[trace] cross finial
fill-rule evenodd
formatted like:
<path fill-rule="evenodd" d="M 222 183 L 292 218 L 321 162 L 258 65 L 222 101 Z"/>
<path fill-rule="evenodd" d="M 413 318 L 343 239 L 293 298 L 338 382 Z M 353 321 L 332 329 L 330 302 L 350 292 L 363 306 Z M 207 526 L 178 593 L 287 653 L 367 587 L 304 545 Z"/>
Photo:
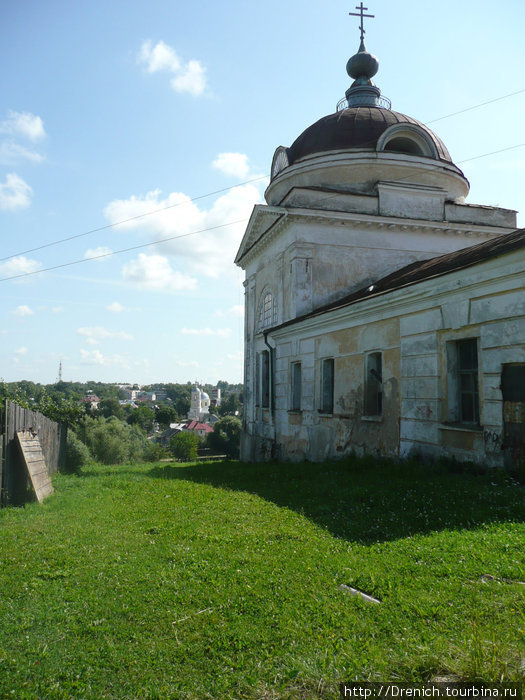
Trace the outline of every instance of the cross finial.
<path fill-rule="evenodd" d="M 366 6 L 365 8 L 362 1 L 358 7 L 354 8 L 360 11 L 356 13 L 349 12 L 349 15 L 356 16 L 360 16 L 361 18 L 360 28 L 361 34 L 361 41 L 363 41 L 365 32 L 363 24 L 363 18 L 366 17 L 370 18 L 374 18 L 376 16 L 369 14 L 364 14 L 368 9 Z"/>

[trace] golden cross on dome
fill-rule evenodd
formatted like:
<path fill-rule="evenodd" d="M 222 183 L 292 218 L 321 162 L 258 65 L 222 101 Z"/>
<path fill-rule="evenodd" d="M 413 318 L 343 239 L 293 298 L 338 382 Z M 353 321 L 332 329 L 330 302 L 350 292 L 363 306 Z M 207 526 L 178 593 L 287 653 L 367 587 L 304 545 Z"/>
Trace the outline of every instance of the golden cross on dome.
<path fill-rule="evenodd" d="M 356 16 L 360 16 L 361 18 L 360 31 L 361 29 L 361 41 L 363 41 L 365 32 L 363 24 L 363 18 L 366 17 L 370 18 L 374 18 L 376 16 L 369 14 L 364 13 L 369 9 L 363 6 L 363 2 L 361 1 L 360 6 L 356 6 L 356 9 L 360 11 L 356 13 L 349 12 L 349 15 Z"/>

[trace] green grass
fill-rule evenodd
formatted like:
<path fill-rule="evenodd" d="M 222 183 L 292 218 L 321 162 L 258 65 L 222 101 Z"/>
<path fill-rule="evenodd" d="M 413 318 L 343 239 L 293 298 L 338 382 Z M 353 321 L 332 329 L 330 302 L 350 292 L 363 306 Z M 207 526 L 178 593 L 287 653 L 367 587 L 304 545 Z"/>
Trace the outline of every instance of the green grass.
<path fill-rule="evenodd" d="M 43 504 L 0 510 L 0 697 L 34 698 L 336 698 L 342 680 L 425 681 L 437 674 L 455 673 L 465 680 L 520 681 L 524 650 L 523 599 L 524 564 L 523 489 L 500 474 L 456 474 L 420 465 L 397 466 L 364 460 L 321 465 L 246 465 L 234 462 L 193 465 L 141 465 L 129 467 L 90 467 L 80 476 L 57 476 L 56 493 Z M 339 584 L 352 585 L 381 599 L 381 605 L 369 604 L 342 591 Z"/>

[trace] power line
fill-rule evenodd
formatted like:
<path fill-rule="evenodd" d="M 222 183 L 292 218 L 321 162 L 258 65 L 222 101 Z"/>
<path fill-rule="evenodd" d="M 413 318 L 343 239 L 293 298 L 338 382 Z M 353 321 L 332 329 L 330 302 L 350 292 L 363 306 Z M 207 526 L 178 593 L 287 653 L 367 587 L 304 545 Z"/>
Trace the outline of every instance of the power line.
<path fill-rule="evenodd" d="M 517 148 L 525 146 L 525 143 L 517 144 L 516 145 L 500 149 L 499 150 L 480 155 L 459 161 L 458 162 L 459 164 L 486 157 L 497 154 L 507 151 L 513 150 Z"/>
<path fill-rule="evenodd" d="M 228 226 L 246 222 L 249 219 L 242 219 L 195 231 L 165 238 L 150 242 L 94 256 L 88 258 L 84 258 L 68 262 L 42 269 L 11 276 L 10 277 L 0 278 L 0 282 L 17 279 L 38 274 L 44 272 L 75 265 L 82 263 L 101 259 L 147 247 L 164 243 L 170 241 L 202 233 L 211 231 Z"/>
<path fill-rule="evenodd" d="M 1 258 L 0 263 L 24 254 L 34 252 L 95 233 L 137 220 L 205 198 L 228 191 L 234 188 L 266 179 L 269 175 L 263 175 L 258 177 L 224 188 L 191 198 L 187 200 L 163 207 L 78 234 L 45 244 Z M 0 282 L 10 280 L 81 263 L 106 257 L 142 248 L 183 237 L 212 230 L 220 226 L 172 237 L 100 255 L 82 259 L 35 271 L 0 279 Z M 520 90 L 497 98 L 492 99 L 450 114 L 425 122 L 429 124 L 479 108 L 487 105 L 525 92 L 525 88 Z M 458 161 L 457 164 L 468 162 L 525 146 L 525 142 L 491 152 Z M 221 226 L 228 226 L 245 220 L 228 223 Z"/>
<path fill-rule="evenodd" d="M 182 238 L 211 231 L 228 226 L 242 223 L 248 220 L 247 218 L 238 220 L 200 230 L 156 240 L 151 242 L 130 247 L 98 255 L 80 259 L 38 270 L 19 274 L 4 278 L 0 278 L 0 282 L 17 279 L 82 263 L 109 257 L 115 255 L 140 249 Z M 525 142 L 508 147 L 459 161 L 457 163 L 463 163 L 501 153 L 525 146 Z M 329 199 L 340 195 L 337 194 L 327 196 L 325 199 Z M 407 179 L 407 177 L 398 179 L 395 182 Z M 146 216 L 149 214 L 143 214 L 142 216 Z M 256 179 L 263 179 L 262 177 Z M 164 209 L 158 210 L 163 211 Z"/>
<path fill-rule="evenodd" d="M 123 220 L 92 229 L 88 231 L 58 240 L 29 249 L 1 258 L 0 263 L 15 257 L 40 250 L 83 237 L 94 233 L 99 232 L 155 214 L 192 202 L 230 190 L 236 187 L 241 186 L 262 180 L 268 177 L 268 175 L 264 175 L 240 183 L 189 199 L 185 201 L 170 205 Z M 438 118 L 425 122 L 425 124 L 429 124 L 479 108 L 487 105 L 525 92 L 525 88 L 521 90 L 498 97 Z M 465 162 L 493 154 L 485 154 L 471 159 L 464 160 L 458 162 Z M 523 144 L 517 146 L 501 150 L 510 150 Z M 495 154 L 502 151 L 494 151 Z"/>
<path fill-rule="evenodd" d="M 27 253 L 35 252 L 39 250 L 83 237 L 98 232 L 140 219 L 202 199 L 211 196 L 248 184 L 262 180 L 268 177 L 267 174 L 256 178 L 227 187 L 180 202 L 137 215 L 133 217 L 106 225 L 78 234 L 58 240 L 30 249 L 13 254 L 0 259 L 0 263 Z"/>
<path fill-rule="evenodd" d="M 425 124 L 430 124 L 454 116 L 473 110 L 486 105 L 491 104 L 504 99 L 520 94 L 525 92 L 525 89 L 521 89 L 521 90 L 499 97 L 478 104 L 443 116 L 429 121 L 426 121 Z"/>

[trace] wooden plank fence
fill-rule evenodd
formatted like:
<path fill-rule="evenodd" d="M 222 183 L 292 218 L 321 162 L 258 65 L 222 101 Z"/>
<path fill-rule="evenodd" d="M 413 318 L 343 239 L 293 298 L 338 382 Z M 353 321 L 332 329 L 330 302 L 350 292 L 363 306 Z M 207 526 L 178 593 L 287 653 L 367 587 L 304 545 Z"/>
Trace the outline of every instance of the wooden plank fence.
<path fill-rule="evenodd" d="M 30 497 L 31 485 L 27 468 L 16 436 L 17 432 L 30 431 L 35 434 L 40 446 L 49 476 L 65 467 L 67 426 L 55 422 L 38 412 L 25 409 L 15 403 L 6 401 L 2 411 L 1 430 L 3 434 L 2 447 L 2 457 L 0 471 L 0 481 L 1 491 L 0 506 L 9 503 L 20 503 Z"/>

